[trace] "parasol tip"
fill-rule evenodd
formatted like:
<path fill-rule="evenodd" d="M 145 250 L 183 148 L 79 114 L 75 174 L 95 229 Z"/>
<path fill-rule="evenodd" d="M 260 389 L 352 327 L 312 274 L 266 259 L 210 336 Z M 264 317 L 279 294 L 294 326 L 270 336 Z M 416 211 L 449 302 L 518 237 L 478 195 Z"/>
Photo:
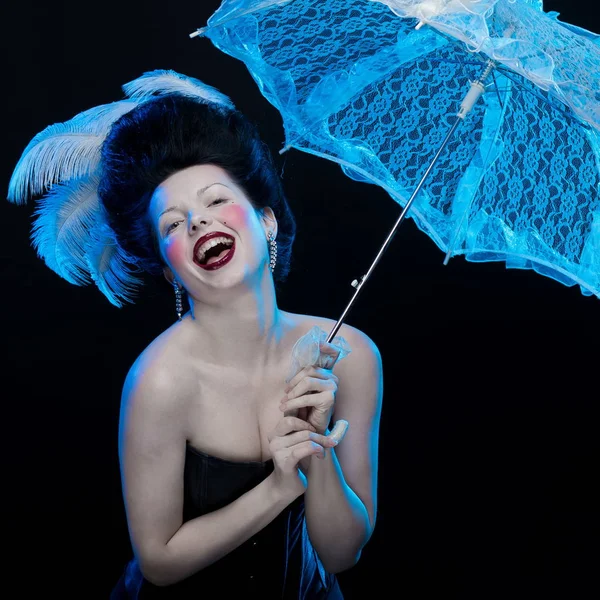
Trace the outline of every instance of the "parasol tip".
<path fill-rule="evenodd" d="M 193 32 L 189 34 L 189 38 L 193 38 L 199 36 L 204 35 L 205 31 L 206 31 L 206 27 L 202 28 L 200 28 Z"/>

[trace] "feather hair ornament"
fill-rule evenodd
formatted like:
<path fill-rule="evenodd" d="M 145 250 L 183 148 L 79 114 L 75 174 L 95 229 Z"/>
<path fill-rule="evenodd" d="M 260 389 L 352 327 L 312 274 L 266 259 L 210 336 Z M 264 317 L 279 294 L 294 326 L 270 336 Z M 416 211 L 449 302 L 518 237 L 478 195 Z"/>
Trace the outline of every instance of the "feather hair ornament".
<path fill-rule="evenodd" d="M 57 184 L 40 200 L 34 213 L 35 219 L 32 231 L 32 244 L 37 251 L 38 256 L 43 259 L 48 267 L 69 282 L 76 285 L 84 285 L 91 282 L 86 254 L 90 232 L 101 219 L 100 212 L 101 207 L 97 192 L 98 186 L 98 176 L 92 176 Z"/>
<path fill-rule="evenodd" d="M 136 290 L 142 282 L 140 277 L 136 273 L 141 274 L 141 269 L 137 268 L 137 261 L 123 250 L 118 243 L 113 231 L 106 222 L 102 220 L 90 232 L 90 242 L 86 254 L 90 276 L 96 285 L 105 296 L 114 306 L 121 307 L 126 302 L 133 302 Z"/>
<path fill-rule="evenodd" d="M 35 136 L 25 149 L 12 175 L 9 185 L 8 200 L 18 204 L 26 203 L 28 197 L 42 195 L 55 183 L 88 175 L 97 169 L 100 158 L 100 148 L 113 122 L 121 116 L 135 107 L 138 103 L 131 101 L 120 101 L 95 107 L 80 113 L 68 121 L 51 125 Z"/>
<path fill-rule="evenodd" d="M 142 282 L 137 261 L 120 247 L 112 230 L 107 223 L 98 195 L 101 148 L 114 122 L 123 115 L 145 102 L 158 96 L 175 93 L 195 99 L 201 103 L 213 104 L 225 111 L 236 109 L 230 99 L 215 88 L 195 79 L 170 70 L 153 70 L 122 86 L 126 99 L 88 109 L 76 115 L 68 121 L 51 125 L 33 137 L 23 152 L 10 179 L 7 200 L 17 204 L 24 204 L 31 198 L 38 199 L 31 235 L 31 243 L 50 269 L 73 285 L 85 285 L 93 282 L 114 306 L 120 307 L 126 302 L 132 302 L 137 288 Z"/>
<path fill-rule="evenodd" d="M 216 105 L 231 110 L 235 108 L 230 99 L 215 88 L 189 76 L 184 76 L 172 70 L 154 70 L 143 75 L 135 80 L 123 85 L 123 91 L 132 100 L 143 101 L 157 96 L 174 93 Z"/>

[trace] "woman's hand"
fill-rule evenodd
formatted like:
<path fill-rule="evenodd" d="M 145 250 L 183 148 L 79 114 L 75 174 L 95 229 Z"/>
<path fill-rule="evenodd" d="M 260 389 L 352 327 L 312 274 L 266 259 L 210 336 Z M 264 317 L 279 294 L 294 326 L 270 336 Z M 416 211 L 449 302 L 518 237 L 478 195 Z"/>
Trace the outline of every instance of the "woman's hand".
<path fill-rule="evenodd" d="M 303 369 L 291 379 L 285 390 L 288 395 L 282 400 L 280 408 L 283 412 L 292 411 L 300 418 L 307 422 L 320 434 L 324 434 L 330 422 L 334 407 L 338 384 L 338 377 L 331 372 L 340 351 L 331 344 L 322 343 L 320 347 L 321 355 L 327 358 L 325 364 L 330 365 L 329 368 L 310 366 Z"/>
<path fill-rule="evenodd" d="M 299 467 L 300 461 L 314 456 L 324 458 L 326 449 L 337 445 L 337 441 L 317 433 L 311 425 L 305 421 L 296 417 L 286 416 L 281 419 L 273 431 L 268 437 L 270 453 L 273 459 L 274 467 L 273 475 L 276 487 L 284 496 L 292 501 L 297 497 L 304 493 L 307 487 L 307 478 Z"/>

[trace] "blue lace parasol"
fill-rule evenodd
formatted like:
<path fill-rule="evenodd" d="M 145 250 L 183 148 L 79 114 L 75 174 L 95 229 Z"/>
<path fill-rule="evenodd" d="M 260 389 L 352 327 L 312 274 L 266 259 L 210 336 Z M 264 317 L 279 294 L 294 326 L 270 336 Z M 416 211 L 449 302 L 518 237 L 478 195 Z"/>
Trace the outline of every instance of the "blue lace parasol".
<path fill-rule="evenodd" d="M 226 0 L 196 35 L 206 36 L 222 51 L 244 62 L 264 95 L 282 114 L 286 140 L 284 151 L 292 147 L 338 162 L 349 177 L 382 186 L 403 210 L 366 276 L 354 283 L 356 293 L 330 337 L 334 335 L 361 288 L 405 217 L 412 218 L 449 258 L 459 254 L 471 261 L 504 261 L 509 268 L 533 269 L 568 286 L 579 285 L 583 294 L 600 296 L 600 36 L 559 21 L 556 14 L 543 12 L 540 0 Z"/>

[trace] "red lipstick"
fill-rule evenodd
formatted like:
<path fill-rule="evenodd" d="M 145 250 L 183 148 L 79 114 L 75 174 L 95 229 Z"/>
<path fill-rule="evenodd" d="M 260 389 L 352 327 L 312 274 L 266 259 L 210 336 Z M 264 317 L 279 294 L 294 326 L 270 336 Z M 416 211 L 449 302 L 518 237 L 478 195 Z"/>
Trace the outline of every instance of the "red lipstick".
<path fill-rule="evenodd" d="M 233 257 L 235 250 L 235 238 L 229 234 L 223 232 L 215 231 L 204 235 L 198 239 L 194 246 L 193 253 L 193 260 L 198 266 L 205 270 L 216 270 L 227 264 Z M 202 244 L 216 237 L 223 237 L 231 240 L 232 244 L 225 256 L 219 260 L 212 262 L 209 264 L 204 264 L 200 263 L 197 257 L 198 250 Z"/>

